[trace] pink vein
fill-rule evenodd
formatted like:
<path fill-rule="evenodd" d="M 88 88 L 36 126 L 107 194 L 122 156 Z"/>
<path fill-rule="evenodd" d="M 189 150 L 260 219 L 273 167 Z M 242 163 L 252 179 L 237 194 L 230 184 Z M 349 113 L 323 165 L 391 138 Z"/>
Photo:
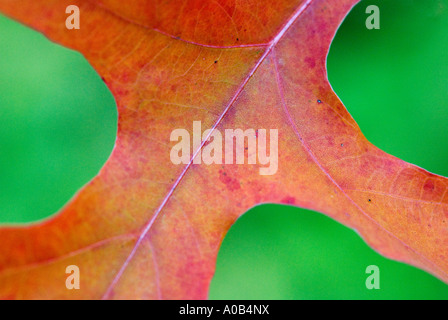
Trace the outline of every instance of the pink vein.
<path fill-rule="evenodd" d="M 173 39 L 181 41 L 190 44 L 198 46 L 207 48 L 224 49 L 240 48 L 259 47 L 264 47 L 269 45 L 270 43 L 249 44 L 235 45 L 219 46 L 221 45 L 212 45 L 204 44 L 196 42 L 189 40 L 183 39 L 156 28 L 147 28 L 169 37 Z M 142 26 L 146 28 L 148 27 Z"/>
<path fill-rule="evenodd" d="M 175 36 L 169 33 L 159 29 L 146 26 L 136 21 L 130 19 L 118 14 L 106 7 L 102 4 L 88 0 L 88 1 L 97 6 L 101 8 L 105 11 L 120 19 L 148 30 L 151 30 L 171 38 L 183 42 L 194 45 L 208 48 L 225 49 L 237 48 L 258 47 L 262 47 L 270 45 L 270 43 L 251 44 L 233 45 L 222 46 L 218 45 L 212 45 L 200 43 L 194 41 L 183 39 L 177 36 Z"/>
<path fill-rule="evenodd" d="M 45 260 L 17 267 L 13 269 L 4 269 L 0 271 L 0 276 L 9 275 L 15 274 L 25 270 L 28 271 L 34 269 L 54 263 L 91 251 L 108 245 L 112 242 L 117 241 L 133 241 L 137 238 L 138 234 L 131 233 L 127 233 L 101 240 L 90 244 L 81 248 L 59 256 Z"/>
<path fill-rule="evenodd" d="M 421 253 L 417 251 L 411 247 L 380 224 L 363 210 L 346 192 L 333 178 L 326 170 L 321 164 L 310 148 L 303 139 L 294 120 L 293 119 L 286 104 L 284 93 L 279 71 L 278 69 L 278 65 L 274 50 L 272 50 L 273 57 L 272 58 L 276 75 L 276 80 L 280 97 L 282 104 L 283 109 L 292 127 L 294 132 L 298 138 L 304 148 L 318 167 L 325 175 L 342 193 L 362 214 L 390 236 L 395 239 L 409 250 L 413 252 L 419 256 L 425 261 L 434 267 L 438 270 L 443 274 L 447 273 L 427 258 Z"/>
<path fill-rule="evenodd" d="M 207 137 L 203 141 L 200 146 L 192 156 L 189 162 L 185 167 L 160 205 L 156 210 L 154 214 L 144 228 L 131 252 L 114 278 L 103 296 L 103 299 L 107 299 L 110 295 L 114 287 L 118 282 L 135 254 L 141 243 L 144 239 L 162 210 L 192 164 L 193 160 L 202 149 L 204 145 L 214 131 L 226 115 L 228 111 L 235 102 L 243 90 L 250 79 L 264 60 L 274 47 L 289 29 L 302 13 L 306 10 L 313 0 L 307 0 L 299 7 L 275 37 L 269 44 L 263 54 L 249 73 L 241 84 L 236 92 L 227 105 L 224 110 L 211 129 Z"/>

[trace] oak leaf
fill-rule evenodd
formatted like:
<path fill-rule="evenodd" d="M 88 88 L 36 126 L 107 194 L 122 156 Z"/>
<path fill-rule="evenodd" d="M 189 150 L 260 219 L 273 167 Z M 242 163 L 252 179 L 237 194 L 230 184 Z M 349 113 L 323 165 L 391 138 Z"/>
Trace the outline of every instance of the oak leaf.
<path fill-rule="evenodd" d="M 81 52 L 103 78 L 116 99 L 119 117 L 116 145 L 110 158 L 98 175 L 71 200 L 61 212 L 44 222 L 23 227 L 4 227 L 0 229 L 2 248 L 0 255 L 0 297 L 18 299 L 36 298 L 145 299 L 206 299 L 220 244 L 228 229 L 240 215 L 256 204 L 269 202 L 290 204 L 322 212 L 359 232 L 370 245 L 384 255 L 425 269 L 447 282 L 448 206 L 447 180 L 385 153 L 368 142 L 329 84 L 326 71 L 326 55 L 337 28 L 357 0 L 265 0 L 247 1 L 221 0 L 130 0 L 125 3 L 115 0 L 0 0 L 0 11 L 38 30 L 56 42 Z M 213 165 L 197 164 L 175 165 L 170 159 L 170 133 L 177 128 L 191 129 L 193 121 L 201 121 L 202 127 L 222 131 L 228 128 L 278 129 L 278 171 L 272 175 L 259 175 L 260 165 Z M 67 290 L 65 286 L 65 268 L 70 265 L 78 266 L 81 273 L 81 290 Z M 69 4 L 80 7 L 80 30 L 65 28 L 66 8 Z"/>

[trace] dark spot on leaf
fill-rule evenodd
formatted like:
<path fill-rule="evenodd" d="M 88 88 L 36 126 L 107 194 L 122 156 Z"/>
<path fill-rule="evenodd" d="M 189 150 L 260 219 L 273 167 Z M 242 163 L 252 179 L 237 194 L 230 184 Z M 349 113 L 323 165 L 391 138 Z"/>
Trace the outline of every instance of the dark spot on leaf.
<path fill-rule="evenodd" d="M 288 204 L 295 204 L 295 198 L 290 196 L 288 196 L 284 198 L 281 201 L 281 203 Z"/>
<path fill-rule="evenodd" d="M 211 140 L 209 139 L 205 141 L 203 145 L 203 147 L 204 147 L 211 143 Z"/>
<path fill-rule="evenodd" d="M 427 180 L 424 186 L 424 190 L 430 192 L 434 190 L 435 186 L 433 181 L 432 180 L 428 180 L 428 182 Z"/>
<path fill-rule="evenodd" d="M 219 179 L 221 182 L 225 184 L 228 190 L 233 191 L 240 189 L 240 183 L 238 182 L 239 181 L 228 176 L 227 175 L 224 171 L 220 170 L 220 174 Z"/>
<path fill-rule="evenodd" d="M 306 57 L 308 58 L 304 58 L 306 59 L 304 60 L 306 64 L 307 64 L 309 68 L 314 68 L 315 66 L 315 60 L 311 57 Z"/>

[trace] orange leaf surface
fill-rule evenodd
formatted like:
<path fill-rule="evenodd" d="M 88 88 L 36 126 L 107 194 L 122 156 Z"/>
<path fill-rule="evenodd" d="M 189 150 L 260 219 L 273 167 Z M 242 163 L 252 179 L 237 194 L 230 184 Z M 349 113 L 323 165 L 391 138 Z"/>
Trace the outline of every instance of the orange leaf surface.
<path fill-rule="evenodd" d="M 59 214 L 41 223 L 24 227 L 4 227 L 0 229 L 0 298 L 89 298 L 206 299 L 220 244 L 228 229 L 240 215 L 256 204 L 267 202 L 286 203 L 322 212 L 358 231 L 371 246 L 386 256 L 418 266 L 448 282 L 448 180 L 386 154 L 370 144 L 331 88 L 326 75 L 326 55 L 337 28 L 357 0 L 278 0 L 274 1 L 194 0 L 135 0 L 126 2 L 114 0 L 0 0 L 0 11 L 42 32 L 55 42 L 82 52 L 102 77 L 114 95 L 118 106 L 119 120 L 116 145 L 110 158 L 96 178 L 79 192 Z M 174 165 L 170 159 L 171 147 L 170 134 L 176 127 L 191 130 L 193 121 L 201 121 L 203 129 L 212 128 L 221 132 L 228 128 L 278 129 L 278 171 L 272 175 L 259 175 L 261 165 L 197 164 Z M 76 264 L 81 269 L 81 290 L 66 290 L 65 267 Z M 73 4 L 79 6 L 81 14 L 81 30 L 69 30 L 65 27 L 66 7 Z"/>

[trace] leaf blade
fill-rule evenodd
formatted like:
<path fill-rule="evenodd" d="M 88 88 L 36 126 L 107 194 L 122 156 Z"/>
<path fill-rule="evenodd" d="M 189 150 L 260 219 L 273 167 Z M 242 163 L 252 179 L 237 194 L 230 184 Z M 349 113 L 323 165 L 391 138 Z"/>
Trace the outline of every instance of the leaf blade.
<path fill-rule="evenodd" d="M 162 31 L 155 25 L 145 25 L 137 11 L 142 2 L 136 1 L 128 12 L 111 14 L 115 1 L 92 2 L 78 1 L 83 17 L 83 25 L 79 33 L 71 33 L 64 29 L 66 1 L 19 1 L 1 0 L 0 9 L 45 33 L 54 40 L 82 52 L 104 78 L 116 99 L 119 112 L 119 129 L 116 146 L 110 159 L 98 176 L 58 215 L 42 224 L 21 228 L 2 228 L 0 234 L 8 249 L 0 257 L 0 277 L 6 284 L 0 291 L 1 296 L 19 298 L 42 297 L 76 298 L 206 298 L 219 246 L 226 232 L 235 219 L 253 205 L 264 202 L 290 203 L 322 212 L 359 231 L 370 245 L 385 255 L 419 266 L 446 280 L 447 260 L 439 254 L 447 245 L 443 223 L 433 232 L 424 219 L 442 219 L 447 214 L 446 179 L 426 172 L 380 151 L 367 141 L 328 84 L 325 65 L 328 48 L 339 24 L 356 1 L 297 1 L 293 7 L 283 4 L 283 20 L 273 19 L 269 41 L 253 32 L 238 45 L 230 40 L 236 37 L 208 36 L 205 28 L 195 34 L 185 26 L 185 39 L 179 39 L 176 32 Z M 188 165 L 182 169 L 169 161 L 169 133 L 175 128 L 190 128 L 192 121 L 201 119 L 204 128 L 278 128 L 280 136 L 279 172 L 272 176 L 259 176 L 258 167 Z M 87 288 L 78 293 L 66 290 L 61 279 L 47 280 L 67 263 L 80 265 Z M 218 19 L 208 27 L 213 30 L 219 26 Z M 42 12 L 47 19 L 43 22 L 35 12 Z M 267 1 L 267 13 L 274 10 Z M 243 21 L 235 32 L 245 27 Z M 421 217 L 422 210 L 431 214 Z M 42 290 L 43 282 L 50 290 Z M 210 207 L 195 204 L 211 203 Z M 418 203 L 413 208 L 409 201 Z"/>

